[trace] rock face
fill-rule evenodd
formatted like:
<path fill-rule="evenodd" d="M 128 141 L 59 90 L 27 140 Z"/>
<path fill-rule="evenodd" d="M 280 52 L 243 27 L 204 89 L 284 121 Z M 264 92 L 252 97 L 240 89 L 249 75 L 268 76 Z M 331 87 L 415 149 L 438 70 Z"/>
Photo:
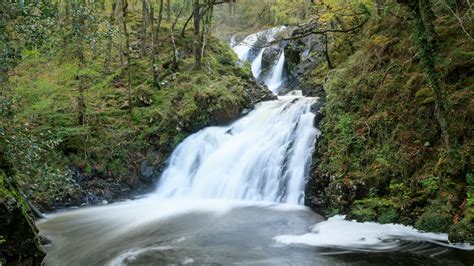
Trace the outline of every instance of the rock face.
<path fill-rule="evenodd" d="M 15 186 L 10 184 L 6 181 L 4 172 L 0 168 L 0 265 L 40 265 L 45 255 L 38 236 L 38 231 L 34 223 L 27 205 Z"/>

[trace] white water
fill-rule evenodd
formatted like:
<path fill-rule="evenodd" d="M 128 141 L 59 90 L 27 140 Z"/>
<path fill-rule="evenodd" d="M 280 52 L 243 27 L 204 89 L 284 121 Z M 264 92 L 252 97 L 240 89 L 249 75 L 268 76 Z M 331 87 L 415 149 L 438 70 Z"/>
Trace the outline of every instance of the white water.
<path fill-rule="evenodd" d="M 272 92 L 277 93 L 281 87 L 283 80 L 283 76 L 284 64 L 285 58 L 283 50 L 282 52 L 277 63 L 273 69 L 272 72 L 270 79 L 266 80 L 265 83 Z"/>
<path fill-rule="evenodd" d="M 260 34 L 263 34 L 261 33 L 256 33 L 248 36 L 240 43 L 236 45 L 233 46 L 233 49 L 236 54 L 241 61 L 245 61 L 249 59 L 249 55 L 252 48 L 258 40 Z M 235 39 L 232 39 L 231 42 L 235 43 Z"/>
<path fill-rule="evenodd" d="M 308 175 L 315 141 L 319 131 L 313 126 L 314 116 L 309 107 L 318 99 L 304 97 L 299 93 L 292 93 L 291 95 L 282 97 L 275 101 L 270 101 L 259 104 L 256 109 L 243 118 L 228 126 L 206 128 L 187 138 L 172 153 L 167 167 L 161 177 L 154 196 L 163 199 L 223 199 L 273 202 L 295 204 L 303 204 L 305 179 Z M 233 37 L 231 43 L 240 60 L 248 60 L 253 46 L 259 39 L 273 40 L 275 35 L 284 28 L 275 28 L 250 35 L 237 45 Z M 269 80 L 269 87 L 275 94 L 282 82 L 285 54 L 282 52 Z M 256 78 L 260 75 L 264 47 L 252 62 L 252 72 Z"/>
<path fill-rule="evenodd" d="M 257 80 L 260 75 L 262 70 L 261 68 L 263 55 L 265 48 L 262 48 L 258 55 L 252 63 L 251 68 L 253 75 Z"/>
<path fill-rule="evenodd" d="M 250 56 L 251 52 L 255 45 L 259 39 L 264 38 L 266 43 L 274 41 L 276 35 L 285 29 L 287 27 L 276 27 L 268 30 L 249 35 L 241 42 L 237 44 L 234 37 L 231 40 L 231 46 L 241 61 L 249 61 L 251 64 L 251 69 L 255 79 L 260 77 L 262 70 L 262 59 L 265 48 L 261 49 L 256 57 L 254 58 Z M 274 94 L 277 94 L 282 88 L 284 78 L 285 56 L 283 51 L 281 51 L 278 61 L 272 68 L 269 76 L 265 79 L 263 81 Z"/>
<path fill-rule="evenodd" d="M 287 96 L 275 101 L 264 102 L 245 117 L 226 127 L 210 127 L 202 130 L 186 139 L 183 143 L 178 146 L 171 156 L 169 165 L 161 177 L 156 194 L 159 198 L 182 198 L 205 199 L 215 198 L 275 202 L 295 204 L 303 204 L 303 195 L 305 178 L 308 174 L 316 136 L 319 132 L 313 126 L 314 114 L 310 112 L 310 106 L 317 99 L 294 96 Z"/>
<path fill-rule="evenodd" d="M 342 215 L 325 220 L 305 207 L 297 204 L 302 204 L 304 180 L 307 175 L 315 139 L 320 132 L 313 127 L 314 116 L 310 111 L 310 106 L 318 99 L 302 97 L 301 91 L 293 91 L 290 95 L 282 97 L 278 100 L 261 103 L 254 111 L 229 126 L 206 128 L 189 137 L 173 152 L 168 166 L 161 178 L 156 193 L 140 200 L 89 208 L 84 208 L 50 215 L 38 223 L 41 233 L 54 241 L 49 249 L 44 265 L 130 265 L 207 264 L 299 265 L 380 264 L 390 262 L 385 255 L 381 258 L 371 251 L 385 251 L 388 256 L 395 256 L 397 264 L 412 264 L 420 261 L 420 256 L 426 264 L 438 261 L 451 252 L 447 249 L 434 246 L 425 242 L 468 250 L 473 249 L 466 245 L 449 245 L 446 234 L 421 233 L 410 227 L 399 225 L 386 225 L 345 221 Z M 322 247 L 334 247 L 344 251 L 329 252 L 297 246 L 286 245 L 299 244 Z M 362 253 L 354 252 L 345 258 L 346 251 L 355 250 L 370 251 Z M 457 261 L 451 258 L 441 262 L 448 266 Z M 413 242 L 415 246 L 404 244 L 405 240 Z M 310 232 L 308 228 L 315 223 Z"/>

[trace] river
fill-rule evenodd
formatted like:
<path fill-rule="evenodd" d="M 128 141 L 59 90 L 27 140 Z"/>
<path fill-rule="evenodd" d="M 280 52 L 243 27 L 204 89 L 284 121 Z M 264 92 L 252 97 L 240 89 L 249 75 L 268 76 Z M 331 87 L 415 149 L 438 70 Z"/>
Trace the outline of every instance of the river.
<path fill-rule="evenodd" d="M 453 245 L 448 243 L 446 234 L 424 233 L 403 225 L 347 222 L 342 215 L 326 219 L 303 206 L 305 180 L 308 175 L 315 143 L 320 132 L 314 125 L 314 115 L 310 108 L 319 99 L 302 96 L 299 90 L 275 100 L 258 104 L 253 111 L 228 126 L 206 128 L 186 138 L 173 152 L 157 186 L 156 192 L 137 200 L 101 206 L 72 209 L 48 215 L 37 223 L 41 233 L 53 241 L 47 248 L 46 265 L 147 265 L 180 264 L 321 265 L 472 265 L 474 261 L 472 247 L 465 245 Z M 250 60 L 254 75 L 261 75 L 261 64 L 263 49 L 254 51 L 255 58 L 249 56 L 257 35 L 252 35 L 233 47 L 241 61 Z M 280 52 L 271 70 L 263 80 L 275 94 L 285 85 L 284 53 Z M 267 38 L 272 39 L 277 30 L 271 30 Z"/>

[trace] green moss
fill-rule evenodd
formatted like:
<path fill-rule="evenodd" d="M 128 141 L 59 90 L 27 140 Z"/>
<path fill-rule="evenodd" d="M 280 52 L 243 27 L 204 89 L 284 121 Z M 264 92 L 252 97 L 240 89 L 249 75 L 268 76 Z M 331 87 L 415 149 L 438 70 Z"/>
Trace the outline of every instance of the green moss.
<path fill-rule="evenodd" d="M 474 220 L 463 220 L 457 224 L 453 225 L 449 228 L 449 240 L 454 243 L 461 242 L 466 242 L 471 244 L 471 246 L 474 242 L 474 229 L 472 225 L 473 221 Z"/>
<path fill-rule="evenodd" d="M 447 232 L 452 223 L 451 216 L 442 210 L 432 209 L 430 208 L 421 215 L 417 220 L 415 224 L 415 228 L 427 232 Z"/>
<path fill-rule="evenodd" d="M 397 222 L 399 217 L 397 209 L 398 209 L 398 205 L 390 199 L 384 198 L 373 197 L 369 198 L 355 201 L 349 215 L 350 219 L 355 219 L 358 221 L 376 221 L 383 224 L 386 223 L 393 223 Z"/>

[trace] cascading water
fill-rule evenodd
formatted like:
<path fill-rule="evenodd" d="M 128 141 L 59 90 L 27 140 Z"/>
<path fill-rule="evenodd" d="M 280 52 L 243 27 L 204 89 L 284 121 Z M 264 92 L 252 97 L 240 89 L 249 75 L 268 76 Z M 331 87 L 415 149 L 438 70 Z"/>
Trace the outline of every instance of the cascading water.
<path fill-rule="evenodd" d="M 157 195 L 162 198 L 181 198 L 185 197 L 197 199 L 216 198 L 278 202 L 296 204 L 303 204 L 304 179 L 308 174 L 315 139 L 318 132 L 313 126 L 314 115 L 309 108 L 316 99 L 297 96 L 285 96 L 276 101 L 264 102 L 245 117 L 226 127 L 212 127 L 204 129 L 186 139 L 172 154 L 168 168 L 163 173 L 157 191 Z"/>
<path fill-rule="evenodd" d="M 279 57 L 279 59 L 277 63 L 273 69 L 271 77 L 267 80 L 266 79 L 265 83 L 272 92 L 277 93 L 281 86 L 283 82 L 283 78 L 284 64 L 285 59 L 284 52 L 282 51 Z"/>
<path fill-rule="evenodd" d="M 265 48 L 262 48 L 258 55 L 252 63 L 251 68 L 253 76 L 257 79 L 258 79 L 261 73 L 262 69 L 262 62 L 263 54 L 265 50 Z"/>
<path fill-rule="evenodd" d="M 255 78 L 258 80 L 262 72 L 262 61 L 265 48 L 253 47 L 258 43 L 264 42 L 264 45 L 267 45 L 275 40 L 275 36 L 287 27 L 277 27 L 247 36 L 243 41 L 237 44 L 234 36 L 231 40 L 231 46 L 241 61 L 250 61 L 252 72 Z M 273 49 L 281 50 L 278 59 L 271 69 L 269 75 L 262 80 L 272 92 L 276 94 L 280 91 L 284 82 L 285 55 L 283 50 L 275 44 L 273 44 Z M 256 57 L 251 56 L 253 50 L 253 52 L 259 51 Z"/>
<path fill-rule="evenodd" d="M 258 40 L 261 33 L 256 33 L 248 36 L 240 43 L 236 45 L 233 45 L 233 49 L 236 54 L 241 61 L 245 61 L 249 59 L 250 52 L 252 48 Z M 233 40 L 232 38 L 231 43 L 235 43 L 235 42 L 234 38 Z"/>

